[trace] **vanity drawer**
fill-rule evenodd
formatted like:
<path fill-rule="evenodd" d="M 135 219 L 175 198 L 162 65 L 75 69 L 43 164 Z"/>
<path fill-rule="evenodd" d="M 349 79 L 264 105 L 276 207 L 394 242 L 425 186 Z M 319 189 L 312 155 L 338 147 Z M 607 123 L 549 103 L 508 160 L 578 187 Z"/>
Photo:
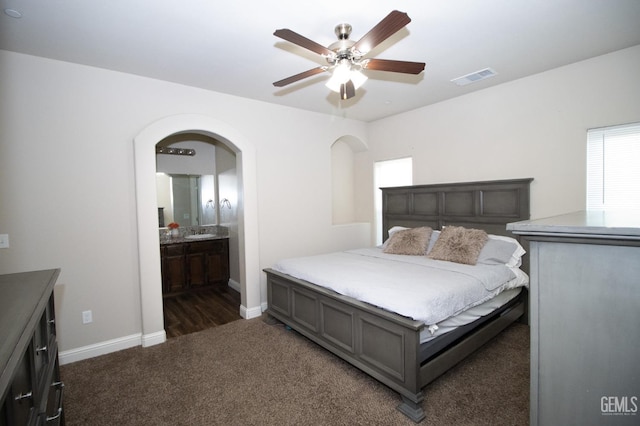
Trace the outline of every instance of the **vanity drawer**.
<path fill-rule="evenodd" d="M 184 254 L 184 244 L 170 244 L 163 247 L 165 256 L 180 256 Z"/>
<path fill-rule="evenodd" d="M 203 241 L 197 242 L 192 242 L 187 244 L 187 253 L 201 253 L 205 252 L 222 253 L 227 250 L 227 239 L 220 239 L 218 240 Z"/>

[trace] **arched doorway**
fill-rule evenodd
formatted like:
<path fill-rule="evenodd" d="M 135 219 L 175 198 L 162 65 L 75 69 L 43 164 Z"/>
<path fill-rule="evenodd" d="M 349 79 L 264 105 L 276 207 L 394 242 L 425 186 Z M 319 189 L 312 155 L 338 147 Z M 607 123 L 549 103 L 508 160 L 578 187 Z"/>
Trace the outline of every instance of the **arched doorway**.
<path fill-rule="evenodd" d="M 219 140 L 236 153 L 238 176 L 238 223 L 241 302 L 240 315 L 245 318 L 253 318 L 261 315 L 261 296 L 260 292 L 256 173 L 255 149 L 238 130 L 224 123 L 207 116 L 194 114 L 184 114 L 164 118 L 149 125 L 134 138 L 134 152 L 138 239 L 139 271 L 142 323 L 142 346 L 148 346 L 164 342 L 166 338 L 163 326 L 160 262 L 159 251 L 159 237 L 157 227 L 157 209 L 155 147 L 159 141 L 174 134 L 186 132 L 204 134 Z"/>

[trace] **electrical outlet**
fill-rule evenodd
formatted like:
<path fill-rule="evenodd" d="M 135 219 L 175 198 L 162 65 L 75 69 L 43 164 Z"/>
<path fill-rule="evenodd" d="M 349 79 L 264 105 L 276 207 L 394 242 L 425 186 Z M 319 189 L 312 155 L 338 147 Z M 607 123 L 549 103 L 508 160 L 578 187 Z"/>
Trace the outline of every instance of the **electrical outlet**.
<path fill-rule="evenodd" d="M 92 322 L 92 310 L 82 311 L 82 318 L 83 324 L 88 324 Z"/>

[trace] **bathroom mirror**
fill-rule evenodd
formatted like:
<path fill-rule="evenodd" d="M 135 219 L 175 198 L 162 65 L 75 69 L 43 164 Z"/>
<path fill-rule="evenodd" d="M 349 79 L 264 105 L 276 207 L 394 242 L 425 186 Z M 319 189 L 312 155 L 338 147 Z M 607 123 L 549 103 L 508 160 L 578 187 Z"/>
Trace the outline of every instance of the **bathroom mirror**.
<path fill-rule="evenodd" d="M 178 223 L 182 227 L 189 226 L 216 225 L 215 204 L 215 188 L 213 175 L 198 175 L 157 173 L 156 177 L 158 200 L 158 218 L 160 227 L 165 227 L 172 222 Z"/>

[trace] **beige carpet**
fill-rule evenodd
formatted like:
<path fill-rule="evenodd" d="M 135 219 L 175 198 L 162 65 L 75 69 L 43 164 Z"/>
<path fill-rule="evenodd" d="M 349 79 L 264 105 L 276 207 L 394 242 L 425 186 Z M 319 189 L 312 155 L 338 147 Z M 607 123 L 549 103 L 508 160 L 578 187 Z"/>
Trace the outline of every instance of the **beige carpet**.
<path fill-rule="evenodd" d="M 65 386 L 65 414 L 67 425 L 395 425 L 414 425 L 395 408 L 401 402 L 398 394 L 294 332 L 286 330 L 282 325 L 269 325 L 261 318 L 241 320 L 201 332 L 170 339 L 164 344 L 146 348 L 138 347 L 62 366 L 61 373 Z M 529 328 L 521 324 L 514 324 L 475 354 L 425 388 L 425 409 L 427 417 L 421 425 L 528 425 L 529 353 Z"/>

